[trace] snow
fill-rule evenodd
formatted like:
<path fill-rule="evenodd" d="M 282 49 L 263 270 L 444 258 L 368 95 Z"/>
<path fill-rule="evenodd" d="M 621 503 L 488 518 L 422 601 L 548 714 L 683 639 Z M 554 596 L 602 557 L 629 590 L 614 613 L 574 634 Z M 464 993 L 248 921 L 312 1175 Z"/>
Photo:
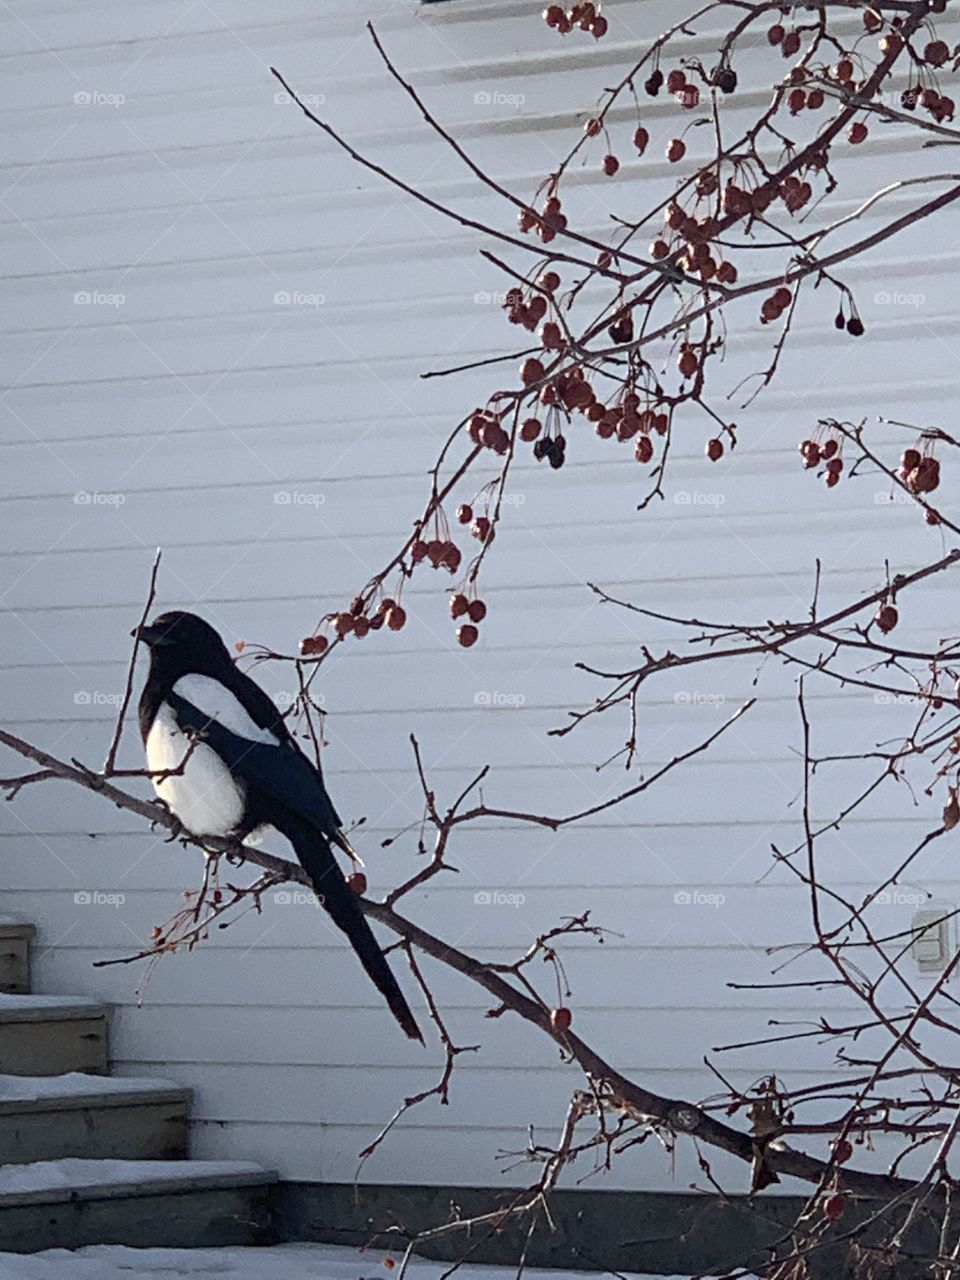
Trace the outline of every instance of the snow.
<path fill-rule="evenodd" d="M 235 1248 L 186 1250 L 164 1249 L 136 1249 L 120 1246 L 94 1246 L 75 1251 L 55 1250 L 30 1255 L 0 1254 L 0 1280 L 183 1280 L 323 1280 L 388 1280 L 392 1273 L 384 1266 L 385 1253 L 371 1250 L 361 1254 L 358 1249 L 328 1245 L 294 1244 L 265 1248 Z M 457 1273 L 458 1280 L 515 1280 L 516 1268 L 465 1265 Z M 407 1273 L 415 1280 L 437 1280 L 449 1265 L 417 1258 Z M 527 1280 L 569 1280 L 573 1277 L 597 1280 L 597 1273 L 526 1269 Z M 680 1280 L 684 1277 L 660 1277 L 645 1280 Z"/>
<path fill-rule="evenodd" d="M 69 1158 L 55 1161 L 36 1162 L 20 1165 L 0 1165 L 0 1196 L 63 1189 L 95 1188 L 120 1183 L 139 1183 L 153 1181 L 168 1181 L 181 1178 L 200 1179 L 257 1175 L 268 1176 L 259 1164 L 243 1161 L 213 1161 L 169 1160 L 139 1161 L 114 1159 L 92 1160 Z"/>
<path fill-rule="evenodd" d="M 15 1101 L 36 1101 L 67 1097 L 77 1098 L 110 1094 L 143 1094 L 164 1093 L 173 1090 L 180 1094 L 186 1092 L 182 1086 L 174 1082 L 153 1078 L 121 1077 L 106 1077 L 74 1072 L 63 1075 L 40 1077 L 0 1075 L 0 1103 Z"/>

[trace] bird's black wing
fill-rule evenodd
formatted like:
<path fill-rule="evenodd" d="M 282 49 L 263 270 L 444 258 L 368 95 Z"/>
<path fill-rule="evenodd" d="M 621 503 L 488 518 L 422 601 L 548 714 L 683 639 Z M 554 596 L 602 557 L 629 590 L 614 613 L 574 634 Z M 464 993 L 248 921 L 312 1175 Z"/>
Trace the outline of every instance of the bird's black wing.
<path fill-rule="evenodd" d="M 346 843 L 338 816 L 319 773 L 291 739 L 275 744 L 256 742 L 233 733 L 181 695 L 171 690 L 165 698 L 182 730 L 199 735 L 223 760 L 232 774 L 247 786 L 295 817 L 316 827 L 341 848 Z M 261 820 L 273 821 L 268 815 Z"/>

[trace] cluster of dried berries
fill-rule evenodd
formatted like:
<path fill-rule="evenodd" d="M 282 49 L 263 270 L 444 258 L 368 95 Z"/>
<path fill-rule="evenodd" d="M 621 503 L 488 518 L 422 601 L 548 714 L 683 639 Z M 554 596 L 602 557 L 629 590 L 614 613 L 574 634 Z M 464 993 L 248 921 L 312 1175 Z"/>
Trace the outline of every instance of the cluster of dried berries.
<path fill-rule="evenodd" d="M 835 487 L 839 482 L 843 469 L 843 463 L 840 453 L 840 446 L 837 438 L 831 437 L 821 442 L 811 439 L 806 439 L 801 442 L 799 449 L 805 468 L 812 469 L 818 466 L 821 462 L 825 463 L 824 477 L 827 487 Z"/>
<path fill-rule="evenodd" d="M 957 105 L 951 97 L 940 93 L 933 87 L 924 88 L 919 84 L 904 91 L 900 100 L 901 107 L 908 111 L 914 111 L 918 105 L 928 112 L 937 124 L 954 119 Z"/>
<path fill-rule="evenodd" d="M 471 416 L 468 430 L 471 440 L 481 447 L 488 448 L 501 455 L 508 452 L 510 444 L 510 436 L 502 425 L 502 415 L 488 410 L 477 409 Z"/>
<path fill-rule="evenodd" d="M 901 458 L 899 475 L 908 490 L 915 495 L 930 493 L 937 489 L 940 483 L 940 463 L 929 451 L 929 446 L 923 454 L 917 448 L 907 448 Z"/>
<path fill-rule="evenodd" d="M 453 620 L 465 619 L 457 629 L 457 641 L 463 647 L 468 648 L 473 646 L 479 637 L 478 627 L 487 614 L 486 604 L 479 598 L 469 599 L 465 593 L 459 591 L 450 598 L 450 613 Z"/>
<path fill-rule="evenodd" d="M 446 568 L 452 575 L 458 571 L 462 560 L 462 554 L 454 541 L 438 536 L 428 541 L 419 538 L 414 541 L 410 550 L 412 564 L 417 565 L 428 559 L 433 569 Z"/>
<path fill-rule="evenodd" d="M 518 216 L 519 228 L 524 234 L 534 230 L 544 244 L 551 242 L 558 232 L 565 230 L 568 224 L 566 216 L 563 212 L 561 202 L 555 191 L 551 191 L 546 197 L 539 215 L 534 209 L 527 207 L 523 208 Z"/>
<path fill-rule="evenodd" d="M 374 611 L 370 612 L 370 602 L 358 596 L 347 610 L 330 614 L 322 622 L 330 623 L 338 640 L 345 640 L 350 634 L 359 639 L 386 626 L 389 630 L 398 631 L 405 625 L 407 618 L 406 611 L 394 598 L 384 597 Z M 302 639 L 300 643 L 301 657 L 319 657 L 327 651 L 330 641 L 326 634 L 316 633 Z"/>
<path fill-rule="evenodd" d="M 783 313 L 790 305 L 793 299 L 792 291 L 785 285 L 781 285 L 762 302 L 760 316 L 762 324 L 772 323 L 779 319 Z"/>
<path fill-rule="evenodd" d="M 731 285 L 737 281 L 738 273 L 735 265 L 719 257 L 719 251 L 711 251 L 711 244 L 718 235 L 719 228 L 716 218 L 711 215 L 698 219 L 695 215 L 687 213 L 679 203 L 672 201 L 664 211 L 664 230 L 650 246 L 651 257 L 658 261 L 674 254 L 678 266 L 690 274 L 699 275 L 703 281 L 715 279 L 720 283 Z M 697 195 L 701 198 L 716 190 L 716 178 L 712 172 L 704 171 L 697 183 Z"/>
<path fill-rule="evenodd" d="M 471 535 L 485 545 L 493 540 L 495 531 L 492 522 L 488 516 L 484 515 L 475 516 L 473 508 L 470 504 L 461 504 L 457 510 L 457 520 L 462 525 L 469 525 Z"/>
<path fill-rule="evenodd" d="M 536 441 L 533 448 L 533 455 L 539 461 L 546 458 L 554 470 L 562 467 L 565 460 L 566 439 L 561 433 L 553 436 L 543 436 Z"/>
<path fill-rule="evenodd" d="M 588 1 L 575 4 L 568 10 L 558 4 L 551 4 L 543 12 L 543 17 L 547 25 L 563 34 L 567 34 L 576 28 L 590 32 L 595 38 L 599 39 L 606 35 L 608 28 L 607 20 L 600 11 L 600 6 Z"/>

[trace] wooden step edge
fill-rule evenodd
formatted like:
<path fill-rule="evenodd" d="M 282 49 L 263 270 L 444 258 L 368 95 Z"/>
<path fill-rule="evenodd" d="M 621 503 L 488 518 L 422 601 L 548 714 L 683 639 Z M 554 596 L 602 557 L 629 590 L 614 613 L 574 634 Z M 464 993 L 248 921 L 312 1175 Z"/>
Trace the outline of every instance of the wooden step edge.
<path fill-rule="evenodd" d="M 56 1005 L 29 1005 L 30 996 L 16 997 L 24 999 L 23 1007 L 8 1007 L 0 995 L 0 1024 L 48 1022 L 57 1021 L 75 1021 L 106 1020 L 109 1010 L 107 1006 L 93 1002 L 84 1004 Z"/>
<path fill-rule="evenodd" d="M 16 1206 L 60 1204 L 103 1199 L 118 1199 L 154 1195 L 187 1194 L 201 1191 L 272 1185 L 279 1183 L 279 1174 L 275 1171 L 264 1169 L 232 1172 L 173 1174 L 167 1178 L 122 1180 L 113 1182 L 73 1187 L 68 1186 L 29 1191 L 0 1193 L 0 1209 Z"/>
<path fill-rule="evenodd" d="M 192 1090 L 184 1087 L 145 1088 L 119 1091 L 91 1089 L 88 1093 L 72 1092 L 61 1095 L 47 1095 L 37 1098 L 22 1098 L 0 1099 L 0 1115 L 65 1111 L 82 1109 L 155 1105 L 178 1103 L 189 1104 L 192 1098 Z"/>
<path fill-rule="evenodd" d="M 0 940 L 15 939 L 31 941 L 35 938 L 37 930 L 35 924 L 24 922 L 0 921 Z"/>

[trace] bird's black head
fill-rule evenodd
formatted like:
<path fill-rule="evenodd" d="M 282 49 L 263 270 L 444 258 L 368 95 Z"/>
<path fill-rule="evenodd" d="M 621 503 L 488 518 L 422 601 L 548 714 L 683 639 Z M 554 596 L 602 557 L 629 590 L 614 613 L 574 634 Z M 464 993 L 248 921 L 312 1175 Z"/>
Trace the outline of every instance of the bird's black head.
<path fill-rule="evenodd" d="M 140 627 L 133 633 L 150 649 L 152 668 L 173 676 L 189 673 L 196 673 L 217 676 L 233 667 L 231 657 L 218 632 L 198 615 L 184 611 L 170 611 L 159 615 L 150 623 Z"/>

